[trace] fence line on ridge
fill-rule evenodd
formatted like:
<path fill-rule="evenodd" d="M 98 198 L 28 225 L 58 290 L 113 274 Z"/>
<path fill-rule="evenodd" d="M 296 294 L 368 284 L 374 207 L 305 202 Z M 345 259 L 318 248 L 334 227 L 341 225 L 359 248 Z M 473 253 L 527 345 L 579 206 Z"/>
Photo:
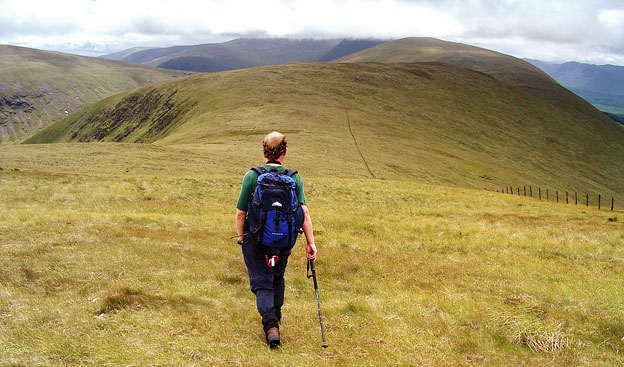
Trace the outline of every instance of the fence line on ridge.
<path fill-rule="evenodd" d="M 521 188 L 520 186 L 508 186 L 500 190 L 495 190 L 501 193 L 514 195 L 534 198 L 532 185 L 526 186 L 526 185 Z M 615 210 L 615 201 L 612 195 L 610 202 L 608 200 L 605 202 L 607 210 L 608 208 L 611 212 Z M 596 206 L 600 210 L 602 207 L 603 201 L 602 203 L 603 196 L 598 193 Z M 537 189 L 537 199 L 541 201 L 543 198 L 543 193 L 542 188 L 538 186 Z M 552 193 L 548 188 L 545 188 L 545 195 L 544 199 L 547 201 L 551 201 L 550 197 Z M 569 191 L 565 191 L 565 204 L 570 204 L 571 199 L 570 198 L 571 194 Z M 585 193 L 585 206 L 589 208 L 590 202 L 590 197 L 589 193 Z M 578 191 L 574 191 L 574 205 L 579 205 L 579 200 Z M 554 202 L 560 203 L 559 190 L 555 190 Z M 560 201 L 563 202 L 563 196 Z M 583 205 L 582 201 L 580 205 Z"/>

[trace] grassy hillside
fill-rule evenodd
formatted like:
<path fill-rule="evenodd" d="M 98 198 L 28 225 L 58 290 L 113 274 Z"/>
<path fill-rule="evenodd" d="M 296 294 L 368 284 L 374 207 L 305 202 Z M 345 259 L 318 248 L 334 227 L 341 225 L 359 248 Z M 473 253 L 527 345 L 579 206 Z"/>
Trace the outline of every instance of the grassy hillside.
<path fill-rule="evenodd" d="M 538 90 L 552 91 L 557 89 L 553 83 L 553 79 L 536 67 L 522 60 L 490 50 L 464 44 L 445 41 L 433 38 L 406 38 L 392 41 L 334 60 L 338 62 L 371 62 L 394 63 L 429 62 L 441 62 L 481 72 L 490 75 L 496 79 L 509 85 L 516 87 Z"/>
<path fill-rule="evenodd" d="M 184 74 L 149 67 L 96 58 L 91 58 L 53 52 L 10 46 L 0 45 L 0 143 L 16 142 L 64 117 L 82 107 L 108 96 L 135 88 L 152 82 L 166 79 Z"/>
<path fill-rule="evenodd" d="M 312 143 L 293 130 L 286 163 L 301 170 L 316 231 L 320 295 L 329 348 L 322 349 L 312 282 L 306 278 L 303 243 L 298 243 L 289 262 L 282 334 L 284 345 L 277 351 L 270 351 L 263 343 L 260 323 L 239 247 L 230 238 L 234 233 L 234 205 L 241 178 L 250 163 L 260 161 L 259 134 L 253 136 L 253 147 L 237 152 L 247 137 L 235 134 L 191 150 L 175 146 L 98 143 L 0 146 L 0 183 L 0 327 L 0 366 L 94 366 L 111 365 L 232 366 L 264 366 L 276 363 L 291 366 L 385 366 L 389 365 L 450 366 L 614 366 L 623 364 L 624 232 L 622 213 L 545 202 L 477 190 L 455 189 L 403 181 L 333 177 L 313 168 L 322 165 L 343 176 L 352 173 L 346 146 L 341 146 L 348 161 L 341 167 L 305 159 Z M 316 147 L 319 155 L 335 150 L 330 144 Z"/>
<path fill-rule="evenodd" d="M 531 89 L 511 87 L 485 74 L 445 64 L 402 64 L 300 63 L 193 76 L 153 85 L 112 97 L 78 112 L 29 139 L 29 143 L 45 142 L 96 141 L 151 142 L 160 145 L 176 145 L 192 151 L 210 152 L 250 165 L 256 162 L 250 158 L 258 138 L 273 129 L 284 131 L 301 150 L 295 165 L 321 170 L 325 176 L 367 177 L 414 180 L 431 183 L 476 188 L 497 189 L 511 185 L 531 185 L 610 196 L 623 200 L 624 166 L 614 163 L 624 161 L 624 129 L 620 125 L 556 84 L 551 88 L 561 90 L 560 94 L 535 93 Z"/>

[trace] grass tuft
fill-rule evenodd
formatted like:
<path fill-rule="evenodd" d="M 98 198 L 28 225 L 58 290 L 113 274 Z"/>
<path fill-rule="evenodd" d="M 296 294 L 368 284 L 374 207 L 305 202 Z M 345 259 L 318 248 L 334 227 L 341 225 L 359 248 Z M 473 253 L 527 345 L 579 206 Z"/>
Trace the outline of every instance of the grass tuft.
<path fill-rule="evenodd" d="M 248 280 L 242 276 L 238 275 L 220 274 L 217 276 L 217 280 L 228 285 L 236 285 L 245 284 Z"/>
<path fill-rule="evenodd" d="M 345 314 L 361 314 L 366 313 L 370 310 L 369 309 L 363 305 L 359 303 L 348 302 L 346 306 L 344 307 L 343 312 Z"/>
<path fill-rule="evenodd" d="M 99 310 L 97 311 L 96 315 L 107 314 L 126 309 L 135 310 L 141 310 L 145 308 L 158 297 L 144 294 L 144 292 L 140 290 L 128 288 L 122 288 L 116 293 L 105 297 Z"/>
<path fill-rule="evenodd" d="M 530 315 L 509 315 L 500 317 L 494 324 L 498 324 L 498 329 L 511 341 L 525 346 L 535 352 L 555 353 L 563 351 L 571 346 L 571 340 L 561 329 L 564 323 L 561 323 L 553 327 Z"/>
<path fill-rule="evenodd" d="M 21 266 L 19 269 L 20 272 L 24 277 L 27 281 L 34 281 L 40 278 L 40 273 L 36 270 L 32 268 L 25 266 Z"/>

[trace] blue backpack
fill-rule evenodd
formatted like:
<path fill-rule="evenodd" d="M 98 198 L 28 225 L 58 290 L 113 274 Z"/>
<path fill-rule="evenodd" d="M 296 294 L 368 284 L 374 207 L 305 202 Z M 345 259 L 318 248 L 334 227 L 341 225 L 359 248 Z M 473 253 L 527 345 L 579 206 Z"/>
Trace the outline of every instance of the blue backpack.
<path fill-rule="evenodd" d="M 251 169 L 258 172 L 257 186 L 248 205 L 247 219 L 249 227 L 250 238 L 261 246 L 284 249 L 293 247 L 304 221 L 304 213 L 295 192 L 295 183 L 292 177 L 298 171 L 285 169 L 274 171 L 268 171 L 263 167 L 255 167 Z"/>

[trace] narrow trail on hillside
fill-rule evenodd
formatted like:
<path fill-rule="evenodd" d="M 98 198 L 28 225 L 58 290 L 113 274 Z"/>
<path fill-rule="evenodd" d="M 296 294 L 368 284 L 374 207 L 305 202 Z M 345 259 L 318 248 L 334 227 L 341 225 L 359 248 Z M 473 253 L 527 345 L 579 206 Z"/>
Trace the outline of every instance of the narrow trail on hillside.
<path fill-rule="evenodd" d="M 356 148 L 358 152 L 361 157 L 364 164 L 369 173 L 373 178 L 377 178 L 371 170 L 360 148 L 354 135 L 352 130 L 349 116 L 347 111 L 345 109 L 345 113 L 349 131 L 353 139 Z"/>

